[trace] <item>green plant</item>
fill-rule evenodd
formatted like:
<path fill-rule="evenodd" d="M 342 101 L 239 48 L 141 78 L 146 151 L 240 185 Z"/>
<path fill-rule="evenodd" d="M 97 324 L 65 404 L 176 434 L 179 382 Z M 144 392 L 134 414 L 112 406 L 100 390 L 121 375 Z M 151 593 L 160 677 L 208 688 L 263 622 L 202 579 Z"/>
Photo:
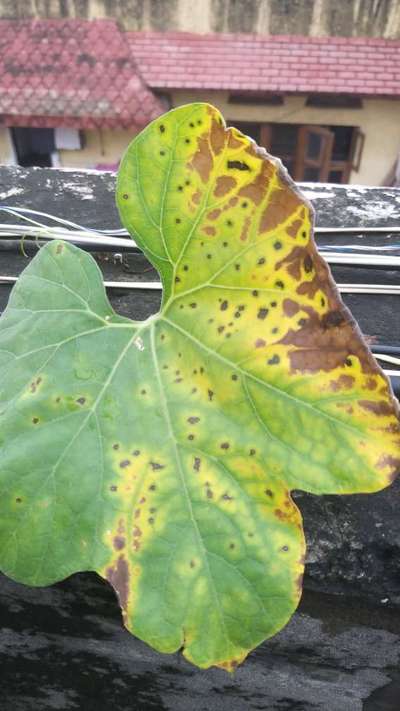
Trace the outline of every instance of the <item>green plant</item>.
<path fill-rule="evenodd" d="M 163 653 L 179 650 L 200 668 L 215 665 L 231 670 L 252 648 L 279 630 L 294 612 L 300 597 L 305 548 L 301 516 L 289 493 L 294 488 L 320 494 L 378 491 L 392 481 L 400 456 L 398 409 L 387 382 L 344 305 L 312 240 L 312 211 L 279 164 L 235 129 L 226 129 L 219 112 L 207 104 L 194 104 L 171 111 L 147 127 L 130 145 L 118 173 L 117 200 L 122 220 L 161 275 L 163 283 L 162 311 L 141 324 L 116 315 L 107 301 L 98 267 L 88 254 L 60 241 L 44 247 L 21 276 L 0 323 L 0 568 L 13 579 L 31 585 L 48 585 L 77 571 L 93 570 L 108 580 L 117 591 L 127 628 Z"/>

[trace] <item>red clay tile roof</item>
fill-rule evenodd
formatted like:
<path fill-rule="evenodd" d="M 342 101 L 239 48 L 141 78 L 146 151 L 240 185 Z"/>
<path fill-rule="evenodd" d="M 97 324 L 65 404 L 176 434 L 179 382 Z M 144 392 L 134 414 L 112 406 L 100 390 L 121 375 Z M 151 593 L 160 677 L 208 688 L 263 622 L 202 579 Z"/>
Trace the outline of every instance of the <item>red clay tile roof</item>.
<path fill-rule="evenodd" d="M 190 33 L 154 32 L 120 32 L 113 20 L 0 20 L 0 124 L 14 126 L 66 126 L 78 128 L 119 128 L 140 129 L 166 109 L 162 101 L 150 89 L 221 89 L 244 92 L 342 93 L 367 96 L 400 97 L 400 41 L 362 38 L 317 38 L 290 36 L 263 36 L 240 34 L 195 35 Z"/>
<path fill-rule="evenodd" d="M 0 25 L 0 124 L 18 126 L 65 126 L 79 128 L 141 128 L 165 110 L 161 102 L 143 82 L 128 43 L 113 21 L 49 20 L 1 20 Z"/>
<path fill-rule="evenodd" d="M 281 36 L 260 36 L 245 34 L 221 34 L 197 35 L 188 33 L 128 32 L 128 39 L 145 81 L 152 88 L 204 89 L 209 90 L 294 92 L 331 93 L 391 97 L 400 96 L 400 41 L 368 38 Z"/>

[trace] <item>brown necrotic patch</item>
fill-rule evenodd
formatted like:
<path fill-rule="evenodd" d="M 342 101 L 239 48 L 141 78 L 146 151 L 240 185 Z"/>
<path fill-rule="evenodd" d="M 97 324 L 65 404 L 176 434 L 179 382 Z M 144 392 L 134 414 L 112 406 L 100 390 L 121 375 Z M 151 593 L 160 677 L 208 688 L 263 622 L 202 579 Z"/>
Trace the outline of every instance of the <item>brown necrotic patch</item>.
<path fill-rule="evenodd" d="M 108 567 L 106 571 L 106 578 L 116 591 L 120 602 L 121 608 L 125 611 L 127 611 L 129 590 L 129 570 L 127 562 L 122 554 L 118 558 L 116 562 L 112 567 Z"/>
<path fill-rule="evenodd" d="M 216 229 L 212 226 L 204 226 L 202 229 L 203 232 L 209 236 L 215 236 L 216 234 Z"/>
<path fill-rule="evenodd" d="M 364 409 L 368 411 L 372 412 L 378 416 L 389 416 L 394 414 L 394 408 L 392 404 L 385 401 L 380 401 L 360 400 L 359 405 Z"/>
<path fill-rule="evenodd" d="M 224 196 L 236 187 L 237 184 L 235 179 L 229 176 L 219 176 L 216 181 L 216 185 L 214 191 L 214 195 L 217 197 L 222 197 Z"/>
<path fill-rule="evenodd" d="M 251 224 L 251 219 L 250 217 L 246 217 L 243 224 L 242 230 L 240 236 L 240 240 L 242 241 L 246 241 L 248 237 L 249 231 Z"/>
<path fill-rule="evenodd" d="M 224 128 L 214 117 L 211 122 L 210 137 L 210 141 L 212 150 L 215 156 L 218 156 L 224 148 L 227 136 Z"/>
<path fill-rule="evenodd" d="M 277 188 L 273 191 L 269 197 L 268 203 L 262 214 L 259 225 L 259 233 L 261 234 L 274 229 L 282 223 L 287 221 L 302 204 L 301 198 L 294 192 L 288 189 L 279 178 Z"/>
<path fill-rule="evenodd" d="M 247 198 L 253 202 L 255 206 L 258 206 L 266 196 L 266 190 L 268 189 L 268 185 L 275 171 L 273 164 L 268 161 L 263 161 L 261 164 L 260 170 L 254 180 L 240 189 L 238 194 L 240 197 Z"/>
<path fill-rule="evenodd" d="M 208 182 L 213 165 L 213 156 L 208 138 L 206 134 L 203 134 L 197 138 L 197 149 L 193 157 L 188 166 L 191 169 L 198 173 L 203 183 L 207 183 Z"/>
<path fill-rule="evenodd" d="M 353 385 L 356 379 L 352 376 L 344 374 L 341 374 L 338 379 L 330 382 L 330 389 L 335 392 L 339 391 L 343 389 L 350 389 Z"/>
<path fill-rule="evenodd" d="M 298 303 L 291 299 L 288 298 L 283 301 L 282 305 L 285 316 L 292 317 L 299 312 L 299 307 Z"/>

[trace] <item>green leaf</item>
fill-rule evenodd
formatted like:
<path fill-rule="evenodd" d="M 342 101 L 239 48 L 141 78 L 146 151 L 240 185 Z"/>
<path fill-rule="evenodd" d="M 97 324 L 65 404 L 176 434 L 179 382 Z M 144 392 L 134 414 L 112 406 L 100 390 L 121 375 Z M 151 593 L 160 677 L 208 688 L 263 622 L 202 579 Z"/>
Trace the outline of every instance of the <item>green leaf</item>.
<path fill-rule="evenodd" d="M 149 125 L 132 143 L 122 161 L 116 195 L 123 222 L 161 273 L 165 295 L 160 313 L 141 324 L 116 316 L 107 301 L 100 272 L 91 257 L 70 245 L 56 241 L 43 248 L 20 277 L 0 324 L 0 567 L 8 576 L 30 585 L 47 585 L 83 569 L 100 572 L 117 590 L 127 628 L 161 652 L 182 651 L 198 667 L 216 665 L 229 669 L 244 659 L 249 650 L 279 630 L 289 620 L 300 598 L 305 548 L 301 516 L 289 493 L 294 488 L 316 493 L 374 492 L 391 483 L 400 458 L 398 409 L 387 382 L 343 304 L 312 239 L 312 210 L 278 163 L 235 129 L 226 129 L 220 114 L 210 105 L 196 104 L 174 110 Z"/>

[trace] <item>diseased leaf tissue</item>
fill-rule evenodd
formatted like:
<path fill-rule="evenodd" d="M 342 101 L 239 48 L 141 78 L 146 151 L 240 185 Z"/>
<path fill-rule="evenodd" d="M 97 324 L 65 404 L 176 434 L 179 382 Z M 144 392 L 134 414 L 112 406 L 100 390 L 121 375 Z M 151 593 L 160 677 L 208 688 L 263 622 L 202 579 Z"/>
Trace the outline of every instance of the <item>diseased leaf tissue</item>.
<path fill-rule="evenodd" d="M 147 127 L 130 145 L 119 172 L 117 198 L 122 220 L 161 274 L 165 293 L 160 313 L 141 324 L 115 315 L 107 300 L 98 268 L 90 256 L 66 243 L 54 242 L 42 249 L 20 278 L 0 323 L 0 567 L 9 577 L 30 585 L 48 585 L 82 569 L 97 571 L 117 590 L 127 628 L 161 652 L 182 650 L 187 659 L 200 667 L 215 665 L 230 669 L 242 661 L 250 650 L 286 624 L 300 600 L 305 548 L 301 517 L 289 493 L 293 488 L 318 493 L 374 492 L 390 484 L 400 463 L 400 432 L 397 406 L 388 384 L 353 323 L 312 240 L 312 211 L 278 163 L 235 129 L 226 129 L 219 112 L 207 104 L 194 104 L 171 111 Z"/>

